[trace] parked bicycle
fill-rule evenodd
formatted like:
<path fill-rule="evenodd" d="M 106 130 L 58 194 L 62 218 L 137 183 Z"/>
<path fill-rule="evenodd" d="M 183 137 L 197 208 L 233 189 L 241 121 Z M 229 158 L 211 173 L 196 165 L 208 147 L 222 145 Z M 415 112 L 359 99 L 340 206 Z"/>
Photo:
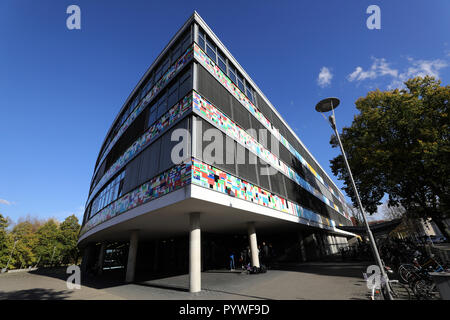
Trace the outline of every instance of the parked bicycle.
<path fill-rule="evenodd" d="M 387 282 L 383 279 L 381 279 L 380 287 L 372 286 L 370 298 L 373 300 L 388 300 L 388 295 L 387 291 L 389 286 L 392 298 L 395 300 L 410 300 L 411 296 L 409 288 L 398 280 L 394 279 L 389 279 Z M 384 264 L 384 262 L 382 261 L 384 269 L 388 275 L 394 273 L 392 269 Z M 364 277 L 367 281 L 368 277 L 366 273 L 363 273 Z"/>
<path fill-rule="evenodd" d="M 437 299 L 439 296 L 436 285 L 429 273 L 430 272 L 441 272 L 445 270 L 444 266 L 440 263 L 433 257 L 420 264 L 417 258 L 414 259 L 412 264 L 404 264 L 400 265 L 398 272 L 400 277 L 405 284 L 408 284 L 417 299 L 424 299 L 428 300 L 433 299 Z"/>

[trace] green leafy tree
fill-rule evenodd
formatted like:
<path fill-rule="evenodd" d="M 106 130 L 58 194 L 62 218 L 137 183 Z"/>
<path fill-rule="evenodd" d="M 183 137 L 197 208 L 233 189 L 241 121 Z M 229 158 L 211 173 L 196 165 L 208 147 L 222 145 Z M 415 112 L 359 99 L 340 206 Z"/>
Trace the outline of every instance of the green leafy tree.
<path fill-rule="evenodd" d="M 60 230 L 59 235 L 59 241 L 62 245 L 62 262 L 65 264 L 73 263 L 77 263 L 79 251 L 77 245 L 78 234 L 80 230 L 80 226 L 78 222 L 78 218 L 74 215 L 71 215 L 62 222 L 59 227 Z"/>
<path fill-rule="evenodd" d="M 356 100 L 356 106 L 360 113 L 355 116 L 351 126 L 342 130 L 341 138 L 364 207 L 370 213 L 375 213 L 384 195 L 388 193 L 390 205 L 402 205 L 410 217 L 431 217 L 449 240 L 449 234 L 442 220 L 449 217 L 450 197 L 449 193 L 450 179 L 450 128 L 449 110 L 450 86 L 441 86 L 441 82 L 430 76 L 413 78 L 405 82 L 406 89 L 386 91 L 375 90 Z M 356 206 L 356 199 L 341 155 L 330 161 L 332 172 L 345 182 L 345 190 Z M 334 148 L 338 146 L 336 137 L 332 137 L 330 142 Z"/>
<path fill-rule="evenodd" d="M 8 234 L 7 229 L 9 225 L 9 221 L 0 213 L 0 268 L 2 268 L 6 267 L 9 256 L 10 253 L 12 248 L 11 244 L 12 242 L 10 235 Z"/>
<path fill-rule="evenodd" d="M 58 225 L 55 220 L 50 219 L 42 225 L 36 232 L 37 236 L 37 241 L 35 251 L 35 253 L 38 257 L 39 261 L 39 265 L 43 265 L 52 266 L 57 265 L 61 258 L 63 250 L 63 245 L 59 241 L 59 230 Z"/>
<path fill-rule="evenodd" d="M 16 242 L 16 245 L 14 253 L 15 260 L 14 263 L 14 267 L 18 268 L 23 267 L 27 267 L 32 265 L 36 262 L 36 258 L 34 250 L 37 240 L 36 234 L 33 231 L 33 224 L 29 221 L 25 221 L 19 223 L 15 225 L 12 231 L 12 236 Z"/>

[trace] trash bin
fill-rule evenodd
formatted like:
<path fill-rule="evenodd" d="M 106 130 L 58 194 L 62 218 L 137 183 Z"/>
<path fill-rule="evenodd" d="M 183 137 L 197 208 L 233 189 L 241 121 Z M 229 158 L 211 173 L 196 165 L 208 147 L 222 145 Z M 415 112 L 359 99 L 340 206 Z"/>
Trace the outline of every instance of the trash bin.
<path fill-rule="evenodd" d="M 450 272 L 433 272 L 429 274 L 432 276 L 434 282 L 435 282 L 440 294 L 441 299 L 444 300 L 450 300 Z"/>

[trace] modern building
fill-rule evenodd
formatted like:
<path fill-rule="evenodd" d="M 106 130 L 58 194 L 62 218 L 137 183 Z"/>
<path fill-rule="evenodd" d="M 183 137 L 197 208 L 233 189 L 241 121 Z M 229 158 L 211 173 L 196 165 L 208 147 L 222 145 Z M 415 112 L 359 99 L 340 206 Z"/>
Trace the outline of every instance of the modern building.
<path fill-rule="evenodd" d="M 351 224 L 348 207 L 341 192 L 247 73 L 198 14 L 194 12 L 170 41 L 144 75 L 124 104 L 106 135 L 95 165 L 78 244 L 84 250 L 83 269 L 95 265 L 102 270 L 106 255 L 117 244 L 126 249 L 124 261 L 127 281 L 133 281 L 138 270 L 152 271 L 159 274 L 163 271 L 189 272 L 191 292 L 199 291 L 201 287 L 201 270 L 228 267 L 228 259 L 232 251 L 238 258 L 241 249 L 249 247 L 249 260 L 252 265 L 259 266 L 258 246 L 271 246 L 270 260 L 313 260 L 335 253 L 354 235 L 336 227 Z"/>

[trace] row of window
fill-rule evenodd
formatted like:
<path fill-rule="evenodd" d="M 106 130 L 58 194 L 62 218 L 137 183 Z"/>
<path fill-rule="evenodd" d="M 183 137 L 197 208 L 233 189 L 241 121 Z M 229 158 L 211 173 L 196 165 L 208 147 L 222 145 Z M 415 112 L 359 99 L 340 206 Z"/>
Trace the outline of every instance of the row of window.
<path fill-rule="evenodd" d="M 130 114 L 133 111 L 154 85 L 165 73 L 173 63 L 175 63 L 182 54 L 192 43 L 191 31 L 189 30 L 181 36 L 167 52 L 158 65 L 154 67 L 152 72 L 147 77 L 140 89 L 135 94 L 128 104 L 127 108 L 122 113 L 118 120 L 114 125 L 114 127 L 104 144 L 100 153 L 97 161 L 99 161 L 103 155 L 103 152 L 111 141 L 116 135 L 118 131 Z"/>
<path fill-rule="evenodd" d="M 92 205 L 90 210 L 89 219 L 99 211 L 117 199 L 122 195 L 123 185 L 125 175 L 125 171 L 122 171 L 116 178 L 109 183 L 97 197 L 93 200 Z"/>
<path fill-rule="evenodd" d="M 148 127 L 152 124 L 163 115 L 174 105 L 188 93 L 193 87 L 191 65 L 186 69 L 160 94 L 158 99 L 153 102 L 149 108 Z"/>
<path fill-rule="evenodd" d="M 135 142 L 138 137 L 180 100 L 193 88 L 192 73 L 192 63 L 183 70 L 172 80 L 168 84 L 150 103 L 133 122 L 117 141 L 99 168 L 91 185 L 91 191 L 98 182 L 116 160 Z"/>
<path fill-rule="evenodd" d="M 214 45 L 213 41 L 201 30 L 199 29 L 197 42 L 201 49 L 205 51 L 206 53 L 219 67 L 238 87 L 248 98 L 255 105 L 255 99 L 254 90 L 232 63 L 232 62 L 228 60 L 218 47 Z"/>
<path fill-rule="evenodd" d="M 154 177 L 158 174 L 167 170 L 176 164 L 172 160 L 171 151 L 176 144 L 179 144 L 179 141 L 172 141 L 172 132 L 177 129 L 184 128 L 183 132 L 187 134 L 189 127 L 189 119 L 185 118 L 164 134 L 145 149 L 127 164 L 121 173 L 104 188 L 94 199 L 88 215 L 89 219 L 105 207 L 123 195 L 126 194 L 138 186 L 143 184 Z M 187 145 L 185 149 L 187 154 L 182 155 L 186 158 L 190 157 L 190 141 L 187 136 L 183 136 L 183 140 Z"/>

